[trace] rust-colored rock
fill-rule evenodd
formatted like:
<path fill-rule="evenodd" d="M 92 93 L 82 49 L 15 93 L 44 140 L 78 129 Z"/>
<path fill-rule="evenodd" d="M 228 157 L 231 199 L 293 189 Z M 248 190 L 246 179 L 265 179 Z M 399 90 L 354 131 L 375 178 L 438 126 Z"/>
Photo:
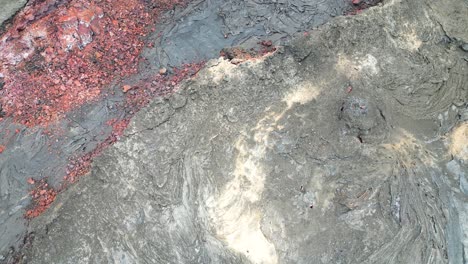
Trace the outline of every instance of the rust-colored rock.
<path fill-rule="evenodd" d="M 149 8 L 147 4 L 137 0 L 92 1 L 80 0 L 63 1 L 48 0 L 46 1 L 33 1 L 15 18 L 11 27 L 0 38 L 0 68 L 4 78 L 4 88 L 0 92 L 0 102 L 7 117 L 13 117 L 15 121 L 28 126 L 45 125 L 63 117 L 65 113 L 101 96 L 102 90 L 113 81 L 137 72 L 140 53 L 145 46 L 143 39 L 150 29 L 146 26 L 154 23 L 160 13 L 186 1 L 177 1 L 155 0 L 151 2 L 158 8 Z"/>
<path fill-rule="evenodd" d="M 122 88 L 123 92 L 125 93 L 132 89 L 133 89 L 133 87 L 129 85 L 124 85 Z"/>
<path fill-rule="evenodd" d="M 27 210 L 25 214 L 25 218 L 30 219 L 38 216 L 50 207 L 56 197 L 57 193 L 53 188 L 49 186 L 45 179 L 43 179 L 37 182 L 31 179 L 31 182 L 29 179 L 28 182 L 30 184 L 35 184 L 34 190 L 31 190 L 30 194 L 32 198 L 33 202 L 32 201 L 31 209 Z"/>

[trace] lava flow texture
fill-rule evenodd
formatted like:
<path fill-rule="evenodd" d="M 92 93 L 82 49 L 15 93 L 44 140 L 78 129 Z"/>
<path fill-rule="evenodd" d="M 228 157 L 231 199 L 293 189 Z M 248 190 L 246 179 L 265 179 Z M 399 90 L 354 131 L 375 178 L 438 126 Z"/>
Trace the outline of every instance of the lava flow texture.
<path fill-rule="evenodd" d="M 179 5 L 186 5 L 189 0 L 109 0 L 105 1 L 91 0 L 33 0 L 22 10 L 4 30 L 0 38 L 0 122 L 9 117 L 15 122 L 31 128 L 41 126 L 46 132 L 48 126 L 60 120 L 69 112 L 91 101 L 101 99 L 106 95 L 105 90 L 111 82 L 119 83 L 126 77 L 137 73 L 141 52 L 145 46 L 144 39 L 153 29 L 149 25 L 155 25 L 160 14 Z M 88 172 L 93 158 L 101 153 L 103 149 L 115 142 L 122 135 L 132 115 L 146 105 L 152 97 L 171 93 L 181 81 L 195 74 L 203 66 L 203 62 L 185 65 L 171 74 L 164 72 L 155 73 L 150 79 L 131 85 L 126 85 L 123 89 L 126 97 L 124 107 L 126 113 L 131 113 L 123 119 L 108 120 L 106 124 L 113 128 L 112 135 L 86 155 L 71 160 L 68 166 L 64 184 L 59 190 L 55 190 L 47 184 L 47 179 L 29 179 L 28 183 L 33 187 L 31 191 L 32 203 L 24 216 L 29 219 L 38 216 L 50 206 L 58 193 L 66 188 L 67 182 L 72 183 Z M 0 152 L 4 150 L 3 145 Z"/>

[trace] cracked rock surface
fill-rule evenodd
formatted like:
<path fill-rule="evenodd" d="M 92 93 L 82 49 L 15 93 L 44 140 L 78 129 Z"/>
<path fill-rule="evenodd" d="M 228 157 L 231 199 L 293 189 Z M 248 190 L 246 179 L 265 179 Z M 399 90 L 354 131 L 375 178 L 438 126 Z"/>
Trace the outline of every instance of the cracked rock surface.
<path fill-rule="evenodd" d="M 135 116 L 122 139 L 95 160 L 91 173 L 58 197 L 49 211 L 31 221 L 29 228 L 32 243 L 23 250 L 23 261 L 30 263 L 466 263 L 468 254 L 467 187 L 468 150 L 467 97 L 468 65 L 459 43 L 468 40 L 468 8 L 462 0 L 439 1 L 431 0 L 398 1 L 394 0 L 353 17 L 340 17 L 308 35 L 296 39 L 269 57 L 236 65 L 222 59 L 210 61 L 197 77 L 184 83 L 176 95 L 154 101 Z"/>
<path fill-rule="evenodd" d="M 154 21 L 155 32 L 149 33 L 139 72 L 120 82 L 118 76 L 112 84 L 101 87 L 87 85 L 77 80 L 78 74 L 88 80 L 103 80 L 95 75 L 110 68 L 101 66 L 92 69 L 100 59 L 109 59 L 112 66 L 123 65 L 119 70 L 109 70 L 119 75 L 135 66 L 133 59 L 124 63 L 120 60 L 134 56 L 123 56 L 122 51 L 133 45 L 129 41 L 136 40 L 127 34 L 114 38 L 113 32 L 123 30 L 135 24 L 135 16 L 143 18 L 142 9 L 135 10 L 133 5 L 138 2 L 150 9 L 158 10 L 164 2 L 182 2 L 157 0 L 145 1 L 99 1 L 41 0 L 31 2 L 16 16 L 22 25 L 19 39 L 4 37 L 3 31 L 14 28 L 14 19 L 6 20 L 0 27 L 3 45 L 0 49 L 1 56 L 11 62 L 26 59 L 29 70 L 39 70 L 38 75 L 47 78 L 58 74 L 57 83 L 29 77 L 22 78 L 17 82 L 5 81 L 11 78 L 5 72 L 6 68 L 0 65 L 0 98 L 10 103 L 0 103 L 0 122 L 0 218 L 0 257 L 13 250 L 23 243 L 27 222 L 23 217 L 35 204 L 29 193 L 32 187 L 28 180 L 45 181 L 58 191 L 73 177 L 69 177 L 71 171 L 79 170 L 80 161 L 96 152 L 114 136 L 114 124 L 119 124 L 118 120 L 127 121 L 140 106 L 128 106 L 129 97 L 144 97 L 150 99 L 157 92 L 166 93 L 173 88 L 159 81 L 149 81 L 144 78 L 151 78 L 164 67 L 167 75 L 188 63 L 198 62 L 219 57 L 221 49 L 241 45 L 244 49 L 261 48 L 260 41 L 268 38 L 276 45 L 288 40 L 295 34 L 323 24 L 333 17 L 344 13 L 353 6 L 345 0 L 324 1 L 320 0 L 296 1 L 243 1 L 204 0 L 188 1 L 189 5 L 172 9 Z M 110 35 L 97 49 L 101 51 L 96 53 L 93 48 L 88 55 L 80 55 L 75 58 L 89 58 L 87 66 L 69 62 L 66 56 L 58 56 L 53 59 L 72 67 L 67 75 L 62 66 L 43 64 L 41 59 L 53 55 L 55 51 L 46 48 L 56 36 L 57 23 L 50 19 L 58 15 L 62 17 L 59 21 L 71 19 L 70 14 L 85 14 L 82 3 L 90 7 L 93 14 L 99 10 L 97 6 L 104 7 L 102 15 L 91 15 L 96 32 L 87 30 L 87 22 L 80 28 L 81 22 L 59 25 L 59 38 L 70 42 L 64 46 L 76 47 L 69 55 L 89 44 L 94 45 L 99 39 L 99 32 Z M 44 124 L 58 110 L 60 117 L 46 128 L 42 126 L 27 127 L 8 116 L 10 112 L 6 106 L 17 108 L 28 123 Z M 11 17 L 26 1 L 0 0 L 0 17 Z M 50 35 L 44 37 L 34 30 L 33 25 L 45 25 L 50 25 Z M 122 91 L 122 86 L 138 82 L 144 87 L 136 85 L 127 93 Z M 118 10 L 123 10 L 125 15 L 118 19 L 129 23 L 115 24 Z M 101 28 L 97 25 L 111 18 L 113 27 Z M 27 42 L 31 33 L 41 37 L 35 43 Z M 11 67 L 11 73 L 22 73 L 23 66 Z M 184 100 L 171 99 L 173 105 L 183 107 Z M 65 85 L 58 90 L 59 78 Z M 15 46 L 16 40 L 22 40 L 23 45 Z M 15 82 L 15 90 L 8 85 Z M 113 59 L 118 59 L 120 64 L 115 64 Z M 102 89 L 102 97 L 96 94 Z"/>
<path fill-rule="evenodd" d="M 172 93 L 172 87 L 160 81 L 147 81 L 163 68 L 165 77 L 173 76 L 174 72 L 186 67 L 183 63 L 201 62 L 219 57 L 221 49 L 239 45 L 246 50 L 263 48 L 260 41 L 269 39 L 272 47 L 290 39 L 292 35 L 322 24 L 350 9 L 358 8 L 345 0 L 273 1 L 215 0 L 177 1 L 152 0 L 112 1 L 31 0 L 15 17 L 2 23 L 0 27 L 1 42 L 0 53 L 7 67 L 0 66 L 0 154 L 0 257 L 16 250 L 24 241 L 27 222 L 24 218 L 35 206 L 35 201 L 31 201 L 31 180 L 38 182 L 44 180 L 58 191 L 69 181 L 76 177 L 69 175 L 81 170 L 84 160 L 88 160 L 114 137 L 116 125 L 129 119 L 145 103 L 136 98 L 140 95 L 148 100 L 157 94 Z M 139 3 L 156 12 L 152 12 L 152 27 L 148 27 L 145 52 L 128 53 L 131 44 L 144 30 L 137 34 L 126 34 L 144 29 L 143 21 L 134 17 L 144 18 L 143 9 L 134 8 Z M 12 16 L 26 1 L 0 0 L 0 18 Z M 121 81 L 111 75 L 134 70 L 136 55 L 142 59 L 139 72 Z M 113 83 L 100 86 L 86 84 L 86 80 L 104 82 L 101 70 L 112 72 L 108 79 L 113 79 Z M 68 58 L 85 46 L 89 49 L 75 58 L 89 58 L 84 65 Z M 183 5 L 162 14 L 162 7 L 175 2 L 191 2 L 187 6 Z M 92 21 L 72 19 L 71 15 L 88 14 Z M 58 50 L 66 51 L 68 56 L 56 56 L 52 46 L 59 43 Z M 10 76 L 25 72 L 29 77 L 24 76 L 16 82 Z M 21 24 L 18 35 L 4 35 Z M 34 28 L 49 28 L 49 34 L 44 36 Z M 174 106 L 183 106 L 184 102 L 174 98 L 170 100 Z M 122 87 L 136 82 L 143 85 L 131 85 L 131 90 L 123 91 Z M 17 117 L 23 117 L 23 124 L 37 124 L 32 127 L 21 125 Z M 55 113 L 59 118 L 45 127 Z M 108 34 L 105 41 L 99 42 L 101 33 Z M 38 38 L 32 42 L 28 41 L 32 33 Z M 56 17 L 62 17 L 57 21 L 70 21 L 64 24 L 55 22 Z M 9 65 L 20 61 L 28 63 L 13 66 Z M 127 33 L 117 36 L 113 32 L 122 31 Z M 12 115 L 12 107 L 17 109 L 17 116 Z M 110 61 L 107 68 L 102 60 Z M 7 68 L 11 69 L 10 74 L 4 73 Z M 94 24 L 89 32 L 88 23 Z M 51 41 L 58 38 L 65 42 Z M 117 20 L 126 22 L 118 24 Z M 113 59 L 120 61 L 117 65 Z"/>

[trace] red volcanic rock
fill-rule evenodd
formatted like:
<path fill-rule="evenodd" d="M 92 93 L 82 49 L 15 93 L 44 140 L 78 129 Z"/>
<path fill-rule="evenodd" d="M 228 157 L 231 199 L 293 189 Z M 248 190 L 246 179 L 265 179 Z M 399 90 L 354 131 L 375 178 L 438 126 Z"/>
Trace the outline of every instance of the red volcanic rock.
<path fill-rule="evenodd" d="M 35 184 L 34 190 L 29 191 L 33 201 L 31 207 L 31 209 L 27 210 L 25 214 L 25 218 L 30 219 L 38 216 L 50 207 L 56 197 L 57 193 L 53 188 L 48 185 L 45 179 L 36 182 L 32 179 L 28 180 L 28 184 Z"/>
<path fill-rule="evenodd" d="M 132 89 L 133 87 L 129 85 L 124 85 L 122 88 L 123 92 L 125 93 Z"/>
<path fill-rule="evenodd" d="M 0 89 L 0 104 L 7 117 L 28 126 L 46 125 L 63 117 L 65 113 L 101 96 L 101 92 L 113 81 L 120 82 L 122 78 L 137 73 L 140 53 L 145 46 L 144 38 L 151 29 L 147 25 L 153 25 L 159 13 L 183 2 L 180 1 L 153 0 L 150 9 L 146 5 L 152 1 L 126 0 L 100 1 L 95 0 L 47 0 L 43 1 L 32 1 L 15 19 L 12 25 L 0 39 L 0 74 L 3 89 Z M 28 179 L 27 182 L 35 187 L 30 193 L 33 200 L 32 206 L 24 216 L 29 219 L 38 216 L 48 208 L 55 199 L 57 193 L 89 171 L 92 160 L 122 135 L 132 115 L 147 104 L 155 96 L 172 93 L 181 81 L 197 73 L 205 62 L 201 63 L 183 65 L 180 69 L 171 69 L 171 74 L 165 71 L 156 71 L 153 77 L 131 85 L 121 86 L 125 92 L 125 102 L 122 106 L 127 114 L 120 119 L 112 119 L 106 123 L 113 128 L 111 135 L 94 149 L 83 156 L 77 156 L 71 159 L 67 169 L 64 185 L 57 190 L 50 187 L 45 180 Z M 55 134 L 46 128 L 45 134 Z"/>
<path fill-rule="evenodd" d="M 156 8 L 149 8 L 143 1 L 135 0 L 92 1 L 82 0 L 48 0 L 44 1 L 33 1 L 15 18 L 11 27 L 0 38 L 0 73 L 4 78 L 4 88 L 0 92 L 0 102 L 7 117 L 13 117 L 15 121 L 28 126 L 44 125 L 63 117 L 65 113 L 88 102 L 97 98 L 106 85 L 113 81 L 137 72 L 140 53 L 145 46 L 143 39 L 150 30 L 147 25 L 154 24 L 158 14 L 184 1 L 153 0 L 151 6 Z"/>

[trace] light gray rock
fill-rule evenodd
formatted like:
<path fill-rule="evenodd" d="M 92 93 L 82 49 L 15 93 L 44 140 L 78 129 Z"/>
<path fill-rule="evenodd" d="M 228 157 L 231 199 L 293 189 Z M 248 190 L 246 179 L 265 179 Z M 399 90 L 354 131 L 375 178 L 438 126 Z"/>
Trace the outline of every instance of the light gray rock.
<path fill-rule="evenodd" d="M 0 25 L 5 21 L 9 19 L 27 3 L 27 0 L 0 0 Z"/>

